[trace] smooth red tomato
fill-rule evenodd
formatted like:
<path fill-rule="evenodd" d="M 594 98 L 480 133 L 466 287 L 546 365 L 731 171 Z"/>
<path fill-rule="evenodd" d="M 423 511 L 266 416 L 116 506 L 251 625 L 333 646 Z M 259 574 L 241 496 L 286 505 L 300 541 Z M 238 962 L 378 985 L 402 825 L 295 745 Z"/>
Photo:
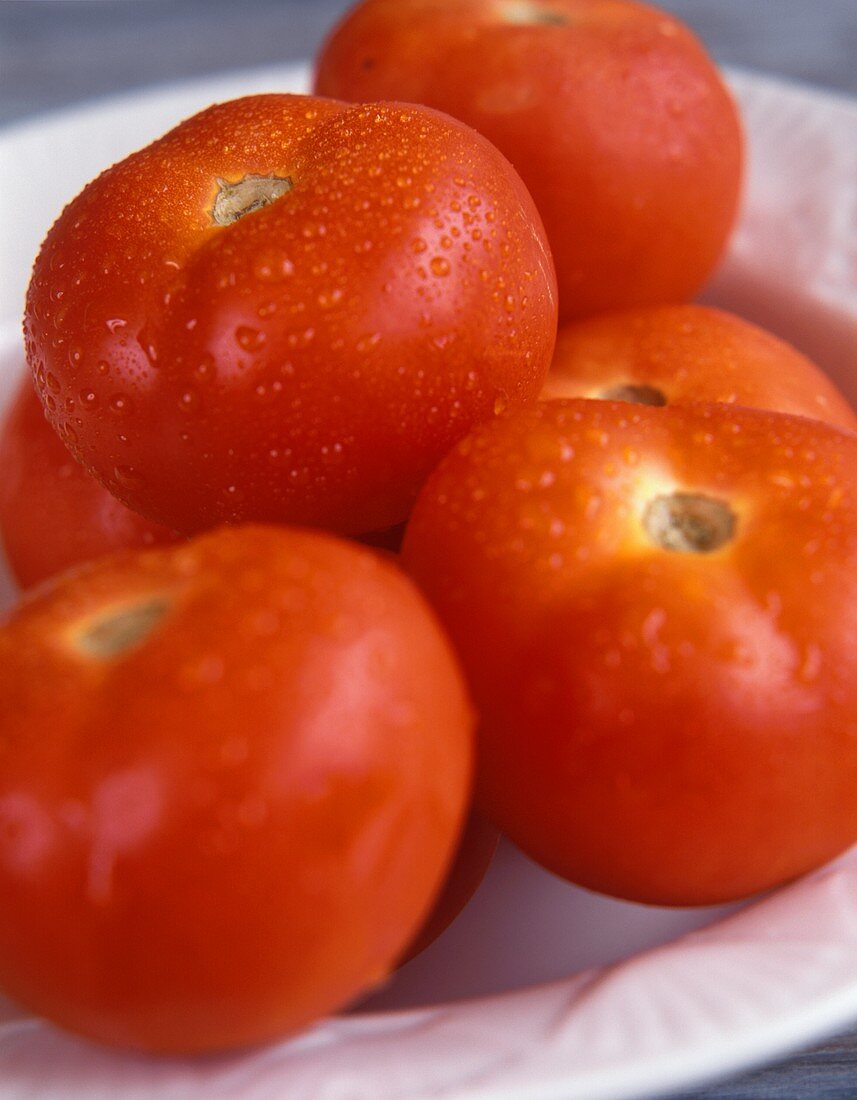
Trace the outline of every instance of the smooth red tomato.
<path fill-rule="evenodd" d="M 470 901 L 486 875 L 498 845 L 499 831 L 478 812 L 472 812 L 468 821 L 454 861 L 447 876 L 443 889 L 431 913 L 417 936 L 409 946 L 403 962 L 409 961 L 430 946 L 452 923 Z"/>
<path fill-rule="evenodd" d="M 122 549 L 143 548 L 173 542 L 177 537 L 171 531 L 147 520 L 126 508 L 78 464 L 46 421 L 40 402 L 28 376 L 18 391 L 0 435 L 0 534 L 11 571 L 20 586 L 27 588 L 70 567 Z"/>
<path fill-rule="evenodd" d="M 561 327 L 552 368 L 542 392 L 543 399 L 576 397 L 618 399 L 649 405 L 724 402 L 807 416 L 850 430 L 857 430 L 857 414 L 828 377 L 811 361 L 786 342 L 735 315 L 714 308 L 692 305 L 636 308 Z"/>
<path fill-rule="evenodd" d="M 404 521 L 422 481 L 454 441 L 498 409 L 535 402 L 550 363 L 556 335 L 555 276 L 538 215 L 516 172 L 490 144 L 460 123 L 423 108 L 381 104 L 355 107 L 301 96 L 267 95 L 213 106 L 101 175 L 68 206 L 50 232 L 36 261 L 25 310 L 28 358 L 49 418 L 73 453 L 130 507 L 184 533 L 247 519 L 308 524 L 355 535 L 384 529 Z"/>
<path fill-rule="evenodd" d="M 629 0 L 365 0 L 348 13 L 329 38 L 318 60 L 315 88 L 319 94 L 354 100 L 389 98 L 424 103 L 462 119 L 490 139 L 515 165 L 533 195 L 546 227 L 558 272 L 561 316 L 569 320 L 616 308 L 688 300 L 709 275 L 722 253 L 736 215 L 743 169 L 742 133 L 736 107 L 716 67 L 689 29 L 666 12 Z"/>
<path fill-rule="evenodd" d="M 0 632 L 0 987 L 15 1000 L 66 1028 L 108 1043 L 162 1052 L 205 1051 L 258 1042 L 293 1031 L 365 993 L 391 970 L 426 917 L 453 856 L 467 810 L 471 770 L 471 710 L 456 660 L 430 609 L 407 577 L 373 551 L 310 531 L 253 527 L 222 530 L 184 546 L 127 554 L 83 568 L 25 601 Z"/>
<path fill-rule="evenodd" d="M 616 896 L 657 904 L 708 904 L 738 898 L 792 879 L 835 855 L 857 838 L 857 437 L 808 419 L 736 407 L 701 406 L 645 408 L 610 401 L 555 401 L 477 429 L 443 461 L 422 492 L 405 537 L 404 562 L 434 603 L 458 648 L 481 719 L 477 804 L 530 855 L 575 883 Z"/>

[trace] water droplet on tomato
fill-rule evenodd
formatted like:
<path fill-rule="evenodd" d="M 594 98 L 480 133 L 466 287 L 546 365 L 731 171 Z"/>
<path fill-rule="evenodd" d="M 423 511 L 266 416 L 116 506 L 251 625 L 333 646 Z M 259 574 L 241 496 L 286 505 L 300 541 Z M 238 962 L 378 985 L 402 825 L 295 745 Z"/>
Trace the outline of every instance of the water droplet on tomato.
<path fill-rule="evenodd" d="M 258 350 L 265 342 L 266 338 L 264 333 L 256 329 L 243 325 L 239 325 L 235 331 L 235 337 L 236 341 L 243 350 L 250 352 Z"/>
<path fill-rule="evenodd" d="M 214 378 L 216 373 L 214 359 L 210 354 L 205 354 L 200 360 L 194 370 L 194 374 L 197 380 L 203 383 L 210 383 Z"/>
<path fill-rule="evenodd" d="M 200 396 L 196 391 L 188 389 L 181 394 L 178 400 L 178 407 L 181 412 L 189 415 L 197 412 L 201 409 L 202 403 Z"/>
<path fill-rule="evenodd" d="M 380 343 L 382 338 L 380 333 L 372 333 L 362 337 L 357 341 L 356 348 L 358 352 L 363 353 L 367 352 Z"/>
<path fill-rule="evenodd" d="M 324 463 L 328 465 L 334 465 L 342 460 L 343 452 L 343 447 L 341 443 L 335 443 L 329 446 L 325 445 L 320 448 L 321 457 Z"/>
<path fill-rule="evenodd" d="M 114 467 L 114 477 L 119 484 L 127 488 L 136 489 L 142 487 L 144 483 L 144 479 L 136 469 L 129 465 L 118 465 Z"/>
<path fill-rule="evenodd" d="M 339 287 L 328 291 L 323 292 L 318 295 L 318 303 L 321 309 L 330 309 L 342 300 L 343 292 Z"/>
<path fill-rule="evenodd" d="M 260 283 L 281 283 L 287 278 L 295 274 L 295 265 L 285 256 L 265 256 L 253 266 L 253 273 Z"/>

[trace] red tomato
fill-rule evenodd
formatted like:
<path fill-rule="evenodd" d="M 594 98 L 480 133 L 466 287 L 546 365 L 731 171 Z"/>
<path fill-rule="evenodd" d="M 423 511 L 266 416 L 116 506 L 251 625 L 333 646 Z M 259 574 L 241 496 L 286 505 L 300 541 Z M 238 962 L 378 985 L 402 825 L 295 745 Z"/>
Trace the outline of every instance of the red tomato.
<path fill-rule="evenodd" d="M 473 812 L 469 819 L 441 894 L 428 918 L 416 938 L 409 946 L 403 962 L 409 961 L 430 946 L 452 923 L 470 901 L 486 875 L 496 850 L 499 839 L 499 831 L 480 814 Z"/>
<path fill-rule="evenodd" d="M 525 187 L 500 153 L 468 128 L 427 109 L 383 104 L 356 107 L 298 96 L 254 96 L 211 107 L 100 176 L 60 216 L 37 257 L 25 311 L 28 357 L 50 420 L 74 454 L 129 506 L 182 532 L 249 519 L 303 523 L 358 535 L 404 521 L 423 479 L 457 438 L 498 409 L 535 402 L 550 363 L 556 332 L 555 278 L 540 223 Z"/>
<path fill-rule="evenodd" d="M 205 1051 L 258 1042 L 294 1030 L 354 999 L 388 974 L 425 918 L 452 857 L 466 812 L 471 768 L 471 710 L 455 659 L 431 612 L 408 578 L 373 551 L 308 531 L 254 527 L 224 530 L 185 546 L 119 555 L 41 589 L 0 629 L 0 985 L 7 994 L 57 1024 L 108 1043 L 156 1051 Z"/>
<path fill-rule="evenodd" d="M 735 105 L 717 70 L 694 35 L 671 15 L 631 0 L 363 0 L 336 27 L 318 59 L 315 91 L 345 99 L 395 99 L 424 103 L 462 119 L 490 139 L 512 161 L 529 188 L 543 218 L 557 267 L 562 318 L 578 318 L 609 309 L 689 299 L 706 279 L 722 253 L 737 212 L 743 161 L 741 128 Z"/>
<path fill-rule="evenodd" d="M 75 461 L 45 419 L 44 412 L 28 377 L 20 388 L 0 434 L 0 532 L 11 571 L 20 586 L 26 588 L 72 566 L 126 548 L 142 548 L 176 541 L 174 533 L 133 513 L 111 495 Z"/>
<path fill-rule="evenodd" d="M 482 426 L 455 449 L 426 484 L 405 537 L 404 563 L 432 599 L 459 651 L 481 717 L 478 803 L 500 828 L 549 869 L 587 887 L 632 900 L 660 904 L 708 904 L 738 898 L 792 879 L 835 855 L 857 839 L 857 436 L 806 419 L 750 409 L 701 406 L 647 408 L 602 401 L 559 401 Z"/>
<path fill-rule="evenodd" d="M 697 305 L 679 305 L 636 309 L 602 316 L 561 328 L 553 364 L 542 394 L 542 398 L 610 398 L 655 405 L 695 402 L 724 402 L 812 417 L 849 430 L 857 430 L 857 416 L 845 398 L 823 372 L 797 350 L 774 335 L 727 312 Z"/>

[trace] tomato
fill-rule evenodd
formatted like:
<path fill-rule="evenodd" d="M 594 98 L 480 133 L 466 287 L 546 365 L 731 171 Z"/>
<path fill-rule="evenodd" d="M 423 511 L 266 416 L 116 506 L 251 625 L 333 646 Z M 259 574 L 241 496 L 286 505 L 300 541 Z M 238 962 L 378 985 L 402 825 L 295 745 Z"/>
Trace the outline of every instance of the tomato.
<path fill-rule="evenodd" d="M 326 42 L 317 63 L 316 92 L 345 99 L 395 99 L 424 103 L 462 119 L 494 142 L 519 170 L 543 217 L 558 271 L 561 316 L 567 320 L 611 309 L 688 300 L 706 279 L 722 253 L 736 215 L 743 168 L 743 139 L 736 107 L 717 70 L 697 39 L 682 23 L 666 13 L 631 0 L 365 0 L 348 13 Z"/>
<path fill-rule="evenodd" d="M 445 459 L 424 488 L 405 537 L 404 562 L 434 603 L 458 648 L 481 719 L 476 805 L 546 868 L 586 887 L 638 902 L 711 905 L 791 880 L 857 841 L 857 436 L 806 419 L 751 409 L 696 405 L 652 409 L 610 401 L 553 401 L 478 428 Z"/>
<path fill-rule="evenodd" d="M 457 438 L 498 409 L 535 402 L 549 366 L 556 335 L 555 276 L 538 216 L 521 179 L 490 144 L 461 124 L 424 108 L 379 104 L 357 107 L 299 96 L 253 96 L 212 107 L 101 175 L 66 208 L 40 249 L 29 290 L 25 323 L 29 361 L 50 421 L 79 460 L 128 506 L 183 533 L 245 520 L 300 523 L 357 535 L 391 527 L 405 520 L 421 481 Z"/>
<path fill-rule="evenodd" d="M 486 875 L 496 850 L 499 839 L 498 830 L 479 813 L 473 812 L 468 820 L 454 861 L 446 879 L 443 889 L 428 918 L 415 939 L 410 944 L 402 962 L 409 961 L 426 949 L 447 929 L 470 901 Z"/>
<path fill-rule="evenodd" d="M 795 348 L 766 331 L 730 313 L 697 304 L 641 308 L 605 315 L 561 328 L 551 372 L 542 393 L 542 398 L 609 398 L 656 405 L 695 402 L 720 402 L 750 406 L 812 417 L 849 430 L 857 430 L 857 417 L 848 402 L 826 375 Z"/>
<path fill-rule="evenodd" d="M 28 377 L 20 388 L 0 434 L 0 531 L 10 568 L 20 586 L 26 588 L 72 566 L 125 548 L 142 548 L 176 541 L 174 533 L 128 510 L 77 464 L 45 419 L 44 412 Z"/>
<path fill-rule="evenodd" d="M 185 545 L 109 558 L 39 589 L 0 629 L 0 985 L 8 995 L 59 1025 L 105 1042 L 159 1052 L 206 1051 L 254 1043 L 292 1031 L 364 993 L 390 971 L 424 920 L 451 860 L 467 810 L 471 769 L 471 712 L 461 673 L 435 618 L 408 578 L 373 551 L 322 534 L 292 529 L 252 527 L 222 530 Z"/>

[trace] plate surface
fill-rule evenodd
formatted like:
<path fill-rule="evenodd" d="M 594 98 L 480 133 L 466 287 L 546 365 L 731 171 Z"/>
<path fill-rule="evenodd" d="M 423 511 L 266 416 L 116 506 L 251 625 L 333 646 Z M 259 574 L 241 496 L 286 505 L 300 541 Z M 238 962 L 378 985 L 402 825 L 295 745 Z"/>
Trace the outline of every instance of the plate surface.
<path fill-rule="evenodd" d="M 200 1061 L 157 1061 L 100 1050 L 61 1034 L 0 1001 L 0 1099 L 208 1100 L 220 1096 L 241 1100 L 426 1100 L 430 1097 L 492 1100 L 619 1100 L 684 1088 L 771 1059 L 857 1021 L 857 850 L 809 878 L 739 910 L 670 911 L 611 901 L 570 887 L 537 868 L 509 847 L 502 848 L 485 883 L 465 913 L 442 938 L 357 1011 L 317 1026 L 295 1040 L 238 1056 Z M 827 370 L 851 399 L 857 403 L 857 192 L 857 104 L 735 72 L 730 76 L 747 120 L 752 165 L 743 218 L 728 257 L 705 297 L 769 327 L 801 347 Z M 299 91 L 307 86 L 307 70 L 288 66 L 127 95 L 0 132 L 0 162 L 15 167 L 0 176 L 1 207 L 16 214 L 0 222 L 0 410 L 12 393 L 23 365 L 18 321 L 31 261 L 48 226 L 62 207 L 95 173 L 212 101 L 257 91 Z M 0 565 L 0 605 L 12 601 L 12 588 Z"/>

